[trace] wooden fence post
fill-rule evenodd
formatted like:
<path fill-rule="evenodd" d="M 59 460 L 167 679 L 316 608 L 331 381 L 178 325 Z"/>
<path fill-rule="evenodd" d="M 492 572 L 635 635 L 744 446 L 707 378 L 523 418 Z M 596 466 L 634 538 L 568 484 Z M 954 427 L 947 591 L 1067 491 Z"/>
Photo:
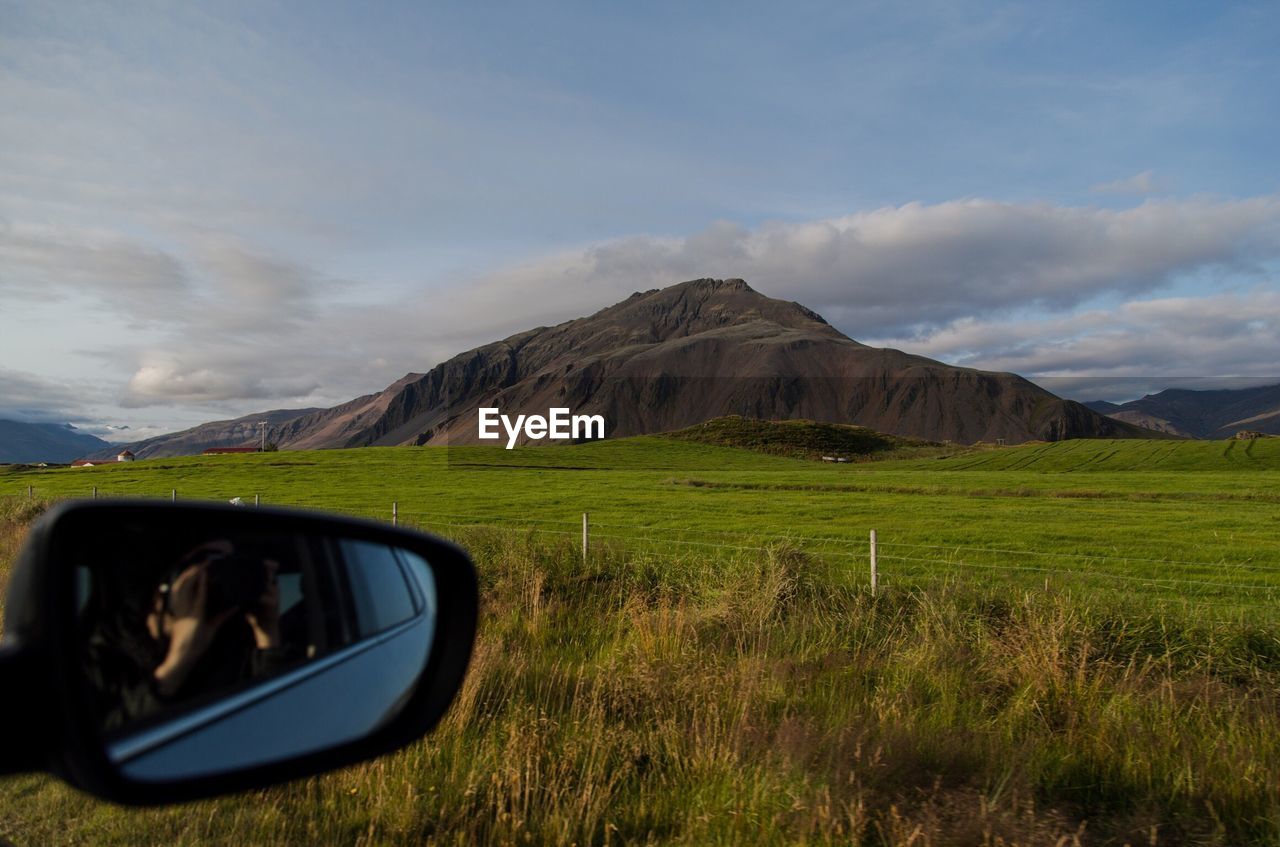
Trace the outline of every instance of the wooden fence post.
<path fill-rule="evenodd" d="M 260 505 L 260 496 L 259 494 L 255 494 L 255 499 L 254 503 L 255 507 Z"/>
<path fill-rule="evenodd" d="M 398 524 L 398 502 L 393 500 L 392 509 L 392 522 L 393 526 Z"/>
<path fill-rule="evenodd" d="M 33 499 L 33 486 L 28 485 L 27 489 L 27 493 L 28 499 Z"/>
<path fill-rule="evenodd" d="M 176 487 L 175 489 L 171 489 L 171 502 L 176 502 L 177 497 L 176 492 Z"/>
<path fill-rule="evenodd" d="M 589 544 L 589 523 L 588 512 L 582 513 L 582 556 L 583 564 L 587 565 Z"/>
<path fill-rule="evenodd" d="M 878 582 L 877 557 L 877 532 L 873 528 L 870 532 L 870 582 L 871 592 L 873 596 L 876 594 Z"/>
<path fill-rule="evenodd" d="M 92 489 L 92 499 L 96 499 L 98 495 L 98 491 L 97 486 L 93 486 Z"/>

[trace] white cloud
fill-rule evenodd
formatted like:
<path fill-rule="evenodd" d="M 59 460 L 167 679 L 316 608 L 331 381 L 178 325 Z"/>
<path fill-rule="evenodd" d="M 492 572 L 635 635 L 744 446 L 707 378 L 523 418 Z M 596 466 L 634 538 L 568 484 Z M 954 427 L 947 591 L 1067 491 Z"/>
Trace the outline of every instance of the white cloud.
<path fill-rule="evenodd" d="M 175 241 L 169 253 L 120 236 L 89 234 L 82 250 L 73 233 L 9 232 L 5 290 L 93 296 L 105 307 L 153 316 L 160 333 L 101 350 L 123 373 L 120 393 L 127 407 L 182 405 L 233 414 L 270 406 L 330 405 L 383 387 L 409 370 L 420 371 L 453 354 L 524 329 L 589 314 L 632 293 L 702 276 L 743 277 L 764 294 L 804 302 L 860 341 L 892 343 L 911 351 L 992 368 L 1068 375 L 1121 362 L 1140 371 L 1203 352 L 1196 374 L 1211 366 L 1233 373 L 1275 362 L 1268 289 L 1249 301 L 1263 313 L 1243 320 L 1243 300 L 1151 299 L 1164 287 L 1187 276 L 1227 272 L 1244 279 L 1280 256 L 1280 200 L 1272 196 L 1240 200 L 1149 201 L 1123 210 L 972 200 L 890 207 L 829 219 L 748 227 L 721 222 L 686 237 L 636 236 L 562 251 L 387 302 L 367 302 L 357 286 L 285 258 L 265 254 L 241 239 L 207 233 Z M 1101 296 L 1130 303 L 1113 313 L 1076 312 Z M 1162 349 L 1149 336 L 1158 329 L 1168 341 Z M 1020 322 L 1009 317 L 1033 312 L 1042 317 Z"/>
<path fill-rule="evenodd" d="M 1020 373 L 1054 389 L 1082 399 L 1128 399 L 1172 386 L 1204 388 L 1280 383 L 1280 292 L 1273 287 L 1259 287 L 1250 291 L 1132 301 L 1109 310 L 1090 310 L 1065 316 L 1007 320 L 965 318 L 923 337 L 867 339 L 876 346 L 897 347 L 970 367 Z"/>
<path fill-rule="evenodd" d="M 40 299 L 82 297 L 87 293 L 96 298 L 121 300 L 134 314 L 156 315 L 156 306 L 188 293 L 189 284 L 182 265 L 170 255 L 113 232 L 59 227 L 16 225 L 0 220 L 0 293 L 7 298 Z"/>
<path fill-rule="evenodd" d="M 1146 170 L 1127 178 L 1096 184 L 1090 188 L 1091 193 L 1139 196 L 1151 195 L 1161 189 L 1152 170 Z"/>
<path fill-rule="evenodd" d="M 87 396 L 87 386 L 74 384 L 0 366 L 0 418 L 28 422 L 80 422 L 86 420 L 86 406 L 93 398 Z"/>
<path fill-rule="evenodd" d="M 256 253 L 236 239 L 204 233 L 180 243 L 181 254 L 162 251 L 112 232 L 9 226 L 0 231 L 0 259 L 4 266 L 0 289 L 6 297 L 63 301 L 66 327 L 90 320 L 98 333 L 113 320 L 119 321 L 118 343 L 106 349 L 83 351 L 112 361 L 128 378 L 116 382 L 116 398 L 126 407 L 308 397 L 324 384 L 326 370 L 342 375 L 349 368 L 338 360 L 346 350 L 345 310 L 324 306 L 324 300 L 341 284 L 297 263 Z M 65 397 L 53 384 L 22 393 L 15 388 L 2 396 Z M 152 330 L 145 336 L 127 330 L 142 319 Z M 376 338 L 377 328 L 368 322 L 362 332 Z M 340 390 L 350 389 L 339 375 Z"/>
<path fill-rule="evenodd" d="M 853 335 L 884 335 L 942 326 L 963 318 L 1035 308 L 1066 311 L 1104 294 L 1128 298 L 1148 294 L 1186 274 L 1217 270 L 1252 272 L 1257 264 L 1280 257 L 1280 199 L 1269 196 L 1242 200 L 1149 201 L 1125 210 L 966 200 L 930 205 L 915 203 L 804 223 L 769 223 L 753 229 L 723 222 L 688 237 L 639 237 L 617 240 L 544 258 L 472 281 L 460 302 L 464 318 L 515 298 L 538 299 L 533 309 L 571 315 L 589 311 L 586 305 L 603 306 L 633 291 L 697 277 L 741 277 L 766 294 L 801 301 Z"/>
<path fill-rule="evenodd" d="M 262 364 L 243 357 L 221 359 L 204 366 L 181 358 L 166 360 L 162 358 L 151 359 L 138 368 L 128 382 L 123 402 L 124 407 L 146 406 L 159 402 L 168 404 L 197 403 L 235 399 L 268 399 L 309 396 L 320 387 L 314 380 L 304 376 L 263 372 Z"/>

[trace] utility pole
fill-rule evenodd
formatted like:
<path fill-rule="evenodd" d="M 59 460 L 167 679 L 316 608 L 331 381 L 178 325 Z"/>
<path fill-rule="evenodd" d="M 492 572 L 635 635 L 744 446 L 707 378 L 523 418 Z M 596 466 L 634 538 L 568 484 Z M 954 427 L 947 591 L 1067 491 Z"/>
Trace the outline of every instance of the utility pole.
<path fill-rule="evenodd" d="M 269 421 L 259 421 L 258 424 L 260 426 L 261 438 L 260 452 L 265 452 L 266 441 L 265 438 L 266 427 Z"/>

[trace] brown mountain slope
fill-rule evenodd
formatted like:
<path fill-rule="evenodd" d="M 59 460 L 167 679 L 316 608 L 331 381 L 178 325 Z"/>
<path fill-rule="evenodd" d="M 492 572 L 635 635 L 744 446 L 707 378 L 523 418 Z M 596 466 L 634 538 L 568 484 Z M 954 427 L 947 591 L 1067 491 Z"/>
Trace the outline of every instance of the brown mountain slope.
<path fill-rule="evenodd" d="M 852 423 L 893 434 L 966 443 L 1004 438 L 1010 443 L 1078 437 L 1151 437 L 1156 434 L 1097 414 L 1079 404 L 1059 398 L 1015 375 L 958 368 L 895 350 L 873 349 L 846 337 L 805 306 L 762 296 L 741 280 L 700 279 L 635 295 L 591 316 L 524 332 L 456 356 L 421 376 L 403 378 L 380 416 L 337 446 L 477 443 L 477 407 L 497 406 L 505 415 L 543 413 L 550 407 L 567 407 L 577 414 L 604 414 L 610 437 L 679 429 L 721 415 Z"/>
<path fill-rule="evenodd" d="M 318 449 L 340 445 L 355 437 L 382 417 L 404 388 L 422 378 L 422 374 L 410 373 L 379 393 L 364 396 L 332 408 L 315 410 L 282 424 L 275 432 L 279 446 L 286 449 Z"/>

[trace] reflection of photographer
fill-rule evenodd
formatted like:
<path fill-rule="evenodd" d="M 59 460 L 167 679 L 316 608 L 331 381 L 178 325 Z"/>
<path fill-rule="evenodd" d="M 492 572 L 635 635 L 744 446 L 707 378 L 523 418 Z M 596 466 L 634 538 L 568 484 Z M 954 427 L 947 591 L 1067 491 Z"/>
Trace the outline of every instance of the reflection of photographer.
<path fill-rule="evenodd" d="M 85 602 L 86 648 L 85 676 L 92 681 L 104 730 L 117 730 L 165 710 L 169 706 L 196 705 L 205 698 L 275 674 L 308 655 L 307 628 L 296 569 L 288 566 L 288 547 L 265 539 L 248 540 L 219 538 L 198 545 L 176 559 L 160 551 L 157 562 L 138 565 L 139 581 L 132 582 L 128 565 L 98 568 L 90 584 L 94 587 Z M 282 599 L 281 574 L 292 586 Z M 291 611 L 282 618 L 282 607 Z"/>
<path fill-rule="evenodd" d="M 146 627 L 156 641 L 168 640 L 167 653 L 153 673 L 160 696 L 192 695 L 196 685 L 205 690 L 255 675 L 251 660 L 254 649 L 265 650 L 279 648 L 279 591 L 276 575 L 280 565 L 274 560 L 236 553 L 231 541 L 221 539 L 198 546 L 183 557 L 174 579 L 158 587 Z"/>

